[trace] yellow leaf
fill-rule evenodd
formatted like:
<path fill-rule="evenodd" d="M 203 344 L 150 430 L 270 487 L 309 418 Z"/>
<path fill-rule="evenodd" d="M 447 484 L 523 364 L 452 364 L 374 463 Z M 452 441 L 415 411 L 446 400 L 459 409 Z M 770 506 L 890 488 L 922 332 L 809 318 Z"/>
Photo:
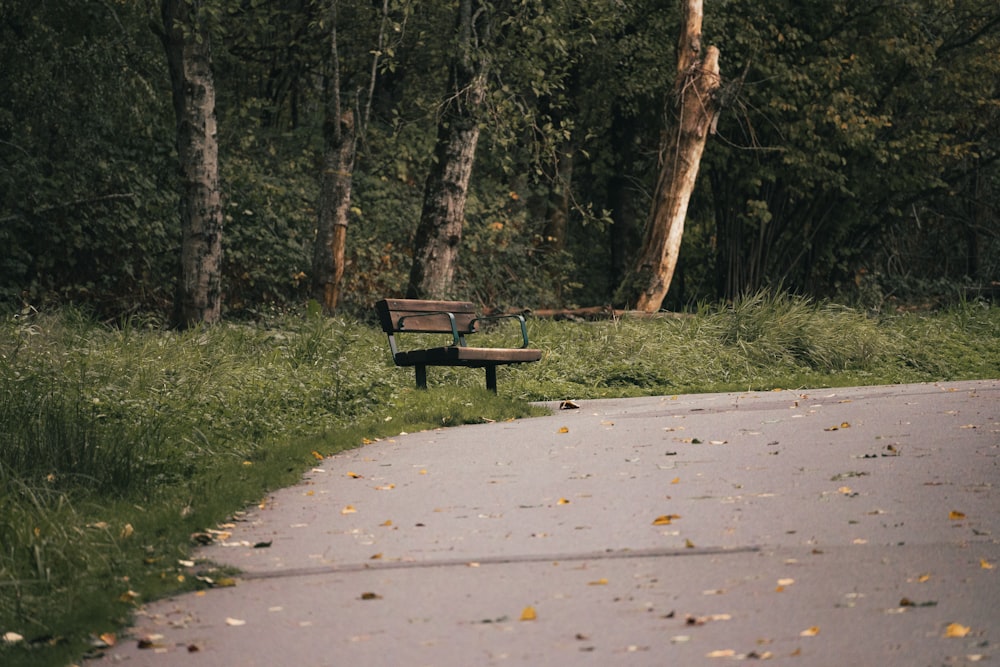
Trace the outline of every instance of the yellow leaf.
<path fill-rule="evenodd" d="M 734 650 L 730 649 L 724 650 L 718 650 L 710 652 L 705 657 L 712 658 L 719 658 L 734 657 L 736 654 Z"/>
<path fill-rule="evenodd" d="M 966 518 L 966 516 L 963 512 L 952 510 L 949 515 L 950 520 L 961 520 Z"/>
<path fill-rule="evenodd" d="M 560 498 L 557 502 L 558 505 L 565 505 L 570 503 L 569 499 L 564 498 Z"/>
<path fill-rule="evenodd" d="M 315 460 L 323 460 L 324 456 L 317 451 L 313 450 L 311 453 Z"/>
<path fill-rule="evenodd" d="M 671 484 L 678 484 L 680 483 L 680 479 L 679 477 L 675 477 L 671 482 Z"/>
<path fill-rule="evenodd" d="M 233 618 L 226 618 L 226 624 L 230 626 L 242 626 L 246 624 L 245 620 Z"/>
<path fill-rule="evenodd" d="M 917 578 L 917 582 L 920 583 L 925 583 L 931 579 L 931 575 L 929 574 L 922 574 Z"/>
<path fill-rule="evenodd" d="M 564 426 L 558 430 L 558 433 L 563 434 L 565 434 L 569 432 L 569 431 L 568 427 Z"/>
<path fill-rule="evenodd" d="M 345 474 L 349 477 L 355 479 L 363 478 L 363 476 L 354 472 L 349 471 Z"/>
<path fill-rule="evenodd" d="M 604 578 L 602 578 L 597 580 L 589 582 L 587 584 L 591 586 L 606 585 L 608 584 L 608 579 Z"/>
<path fill-rule="evenodd" d="M 669 514 L 667 515 L 662 515 L 655 518 L 652 525 L 670 525 L 674 519 L 680 519 L 681 517 L 675 514 Z"/>
<path fill-rule="evenodd" d="M 382 559 L 383 555 L 381 552 L 379 553 L 373 554 L 370 558 L 370 560 L 378 560 Z"/>
<path fill-rule="evenodd" d="M 125 539 L 131 536 L 134 532 L 134 528 L 130 523 L 126 523 L 122 529 L 120 534 L 120 538 Z"/>
<path fill-rule="evenodd" d="M 355 507 L 351 505 L 347 505 L 341 510 L 341 514 L 344 515 L 349 514 L 356 513 L 357 511 Z"/>
<path fill-rule="evenodd" d="M 393 525 L 393 523 L 391 520 L 387 520 L 381 524 L 380 525 L 384 527 L 389 527 Z"/>
<path fill-rule="evenodd" d="M 800 632 L 800 636 L 805 637 L 812 637 L 818 635 L 820 632 L 820 628 L 817 626 L 813 626 L 809 628 Z"/>
<path fill-rule="evenodd" d="M 532 621 L 536 620 L 537 616 L 536 609 L 532 606 L 526 606 L 522 612 L 520 619 L 522 621 Z"/>
<path fill-rule="evenodd" d="M 980 568 L 985 569 L 989 570 L 994 569 L 995 565 L 985 559 L 981 559 L 980 562 Z"/>
<path fill-rule="evenodd" d="M 851 488 L 847 486 L 843 486 L 838 489 L 838 492 L 845 495 L 849 495 L 853 492 Z"/>
<path fill-rule="evenodd" d="M 365 445 L 369 445 L 373 443 L 373 440 L 372 440 L 368 438 L 362 438 L 362 444 Z"/>
<path fill-rule="evenodd" d="M 695 548 L 695 544 L 689 539 L 685 539 L 685 548 L 687 548 L 691 549 Z"/>
<path fill-rule="evenodd" d="M 429 472 L 425 469 L 421 469 L 419 472 L 420 475 L 427 475 L 428 473 Z"/>
<path fill-rule="evenodd" d="M 373 487 L 377 490 L 391 490 L 395 488 L 395 484 L 391 483 L 390 484 Z"/>
<path fill-rule="evenodd" d="M 943 636 L 947 638 L 964 638 L 971 632 L 971 628 L 967 626 L 964 626 L 958 623 L 951 623 L 946 628 Z"/>

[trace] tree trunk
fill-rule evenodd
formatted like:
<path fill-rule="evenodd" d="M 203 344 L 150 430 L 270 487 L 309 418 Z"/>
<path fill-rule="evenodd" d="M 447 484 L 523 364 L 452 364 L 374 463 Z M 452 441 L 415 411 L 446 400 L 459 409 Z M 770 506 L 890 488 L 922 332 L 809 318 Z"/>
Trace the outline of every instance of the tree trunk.
<path fill-rule="evenodd" d="M 164 24 L 163 41 L 170 73 L 176 120 L 176 143 L 183 188 L 181 200 L 181 272 L 175 309 L 175 323 L 181 327 L 217 322 L 221 316 L 222 219 L 215 101 L 210 36 L 203 28 L 197 6 L 184 0 L 162 0 L 161 11 Z"/>
<path fill-rule="evenodd" d="M 669 134 L 661 147 L 661 166 L 650 215 L 647 222 L 639 259 L 619 289 L 616 301 L 634 302 L 637 310 L 651 313 L 659 310 L 670 285 L 677 262 L 689 200 L 695 184 L 702 154 L 719 107 L 714 95 L 720 84 L 718 48 L 708 47 L 703 61 L 699 59 L 701 51 L 702 0 L 686 0 L 684 10 L 684 24 L 679 43 L 675 98 L 680 117 L 676 131 Z"/>
<path fill-rule="evenodd" d="M 352 191 L 355 145 L 354 117 L 352 111 L 342 109 L 340 90 L 341 82 L 338 36 L 338 5 L 336 0 L 330 0 L 330 47 L 327 74 L 323 80 L 324 108 L 324 151 L 319 186 L 317 230 L 312 263 L 312 284 L 314 297 L 321 304 L 324 314 L 333 315 L 338 305 L 344 269 L 347 227 Z"/>
<path fill-rule="evenodd" d="M 352 193 L 352 177 L 354 165 L 354 120 L 352 111 L 346 111 L 338 118 L 334 117 L 327 120 L 327 124 L 339 124 L 339 129 L 333 137 L 327 137 L 323 160 L 318 207 L 318 224 L 313 260 L 313 295 L 320 303 L 325 314 L 332 315 L 338 306 L 344 269 L 348 217 Z M 335 134 L 328 130 L 327 135 Z"/>
<path fill-rule="evenodd" d="M 485 64 L 474 52 L 473 0 L 461 0 L 457 31 L 459 38 L 458 50 L 452 67 L 451 84 L 454 95 L 445 108 L 439 121 L 434 161 L 425 184 L 422 212 L 415 239 L 414 254 L 407 292 L 409 298 L 445 298 L 450 296 L 463 229 L 465 204 L 479 136 L 478 111 L 485 99 L 486 85 Z M 478 40 L 484 37 L 485 29 L 478 34 Z"/>

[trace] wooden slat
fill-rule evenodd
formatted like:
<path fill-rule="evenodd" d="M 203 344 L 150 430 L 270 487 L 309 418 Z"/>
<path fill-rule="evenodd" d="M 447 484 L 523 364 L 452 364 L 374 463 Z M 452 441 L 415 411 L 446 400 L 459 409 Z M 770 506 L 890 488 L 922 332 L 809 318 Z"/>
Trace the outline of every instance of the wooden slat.
<path fill-rule="evenodd" d="M 460 302 L 425 300 L 386 299 L 375 304 L 384 333 L 393 333 L 402 331 L 414 333 L 451 333 L 451 323 L 446 313 L 454 314 L 459 334 L 473 333 L 472 322 L 476 318 L 475 306 L 470 302 Z M 405 318 L 401 330 L 399 320 Z M 432 315 L 420 315 L 423 313 L 435 313 Z"/>

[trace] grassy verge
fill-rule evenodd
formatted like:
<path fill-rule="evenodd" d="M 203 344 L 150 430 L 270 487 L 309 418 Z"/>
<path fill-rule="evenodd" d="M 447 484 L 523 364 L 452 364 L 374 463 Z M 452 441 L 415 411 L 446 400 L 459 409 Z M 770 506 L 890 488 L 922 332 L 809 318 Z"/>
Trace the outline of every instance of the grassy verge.
<path fill-rule="evenodd" d="M 191 586 L 177 562 L 189 556 L 192 534 L 213 526 L 275 488 L 293 483 L 318 457 L 403 431 L 538 414 L 528 401 L 758 389 L 835 386 L 1000 377 L 1000 309 L 970 303 L 941 313 L 870 318 L 862 312 L 780 296 L 759 295 L 727 308 L 704 308 L 690 317 L 594 322 L 530 322 L 532 343 L 547 352 L 541 363 L 500 371 L 500 397 L 484 391 L 482 373 L 461 369 L 429 369 L 430 392 L 414 391 L 412 371 L 392 367 L 383 335 L 370 325 L 343 319 L 293 318 L 270 325 L 225 324 L 208 330 L 176 333 L 134 322 L 115 328 L 101 327 L 72 312 L 7 320 L 0 325 L 0 634 L 14 633 L 23 640 L 0 642 L 0 665 L 65 665 L 80 657 L 102 634 L 118 632 L 138 603 Z"/>

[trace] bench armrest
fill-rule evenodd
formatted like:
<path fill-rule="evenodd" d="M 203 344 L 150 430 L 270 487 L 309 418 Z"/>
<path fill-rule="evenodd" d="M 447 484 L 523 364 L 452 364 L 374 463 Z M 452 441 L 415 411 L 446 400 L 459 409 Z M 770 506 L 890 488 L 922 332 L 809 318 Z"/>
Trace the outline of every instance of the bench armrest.
<path fill-rule="evenodd" d="M 484 316 L 475 318 L 472 322 L 474 326 L 476 322 L 505 319 L 515 319 L 519 320 L 523 345 L 522 343 L 521 349 L 527 349 L 529 344 L 525 318 L 519 314 L 507 314 L 503 315 Z"/>
<path fill-rule="evenodd" d="M 397 322 L 397 329 L 401 332 L 405 332 L 404 320 L 414 317 L 421 317 L 446 315 L 449 319 L 451 328 L 451 332 L 453 336 L 453 346 L 459 346 L 461 343 L 461 337 L 458 331 L 455 315 L 453 313 L 445 311 L 430 311 L 432 312 L 415 313 L 399 318 Z"/>

